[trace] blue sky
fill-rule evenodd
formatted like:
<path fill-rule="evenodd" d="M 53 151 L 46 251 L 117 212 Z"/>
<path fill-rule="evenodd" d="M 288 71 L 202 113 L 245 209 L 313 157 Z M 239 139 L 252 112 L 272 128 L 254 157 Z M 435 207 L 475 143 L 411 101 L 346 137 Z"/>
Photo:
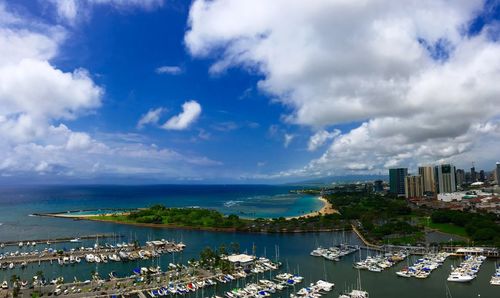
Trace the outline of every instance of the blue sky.
<path fill-rule="evenodd" d="M 55 76 L 49 85 L 39 78 L 29 86 L 48 86 L 49 91 L 25 95 L 19 88 L 19 83 L 0 92 L 0 105 L 6 107 L 0 117 L 4 142 L 0 172 L 5 180 L 32 177 L 38 181 L 130 181 L 175 182 L 194 181 L 217 182 L 281 182 L 333 175 L 384 173 L 391 166 L 415 167 L 423 163 L 452 162 L 465 167 L 474 161 L 487 171 L 495 165 L 499 135 L 499 90 L 494 85 L 499 66 L 480 71 L 478 64 L 500 54 L 497 39 L 498 1 L 467 1 L 455 3 L 424 1 L 410 14 L 402 6 L 385 3 L 387 10 L 377 11 L 377 3 L 367 3 L 365 7 L 325 1 L 310 6 L 295 0 L 282 6 L 264 1 L 161 1 L 70 0 L 66 1 L 2 1 L 0 16 L 9 21 L 0 22 L 5 41 L 20 40 L 18 48 L 34 50 L 17 54 L 7 47 L 0 50 L 6 55 L 5 69 L 35 69 L 22 64 L 23 59 L 48 63 L 47 75 Z M 200 109 L 175 128 L 165 123 L 182 112 L 182 106 L 191 100 Z M 82 69 L 84 86 L 79 76 L 59 87 L 55 71 L 69 75 Z M 155 121 L 138 126 L 141 117 L 156 109 L 162 109 Z M 476 78 L 480 83 L 464 92 L 460 84 Z M 435 102 L 453 108 L 444 113 L 429 107 Z M 32 41 L 39 37 L 49 40 L 54 49 L 46 54 L 44 41 Z M 362 22 L 342 18 L 343 13 L 367 20 Z M 23 115 L 31 119 L 30 128 L 20 120 Z M 486 109 L 471 113 L 478 103 Z M 428 18 L 428 14 L 439 16 L 441 22 Z M 172 71 L 159 73 L 160 66 Z M 20 80 L 31 77 L 21 72 Z M 438 120 L 445 118 L 454 125 Z"/>

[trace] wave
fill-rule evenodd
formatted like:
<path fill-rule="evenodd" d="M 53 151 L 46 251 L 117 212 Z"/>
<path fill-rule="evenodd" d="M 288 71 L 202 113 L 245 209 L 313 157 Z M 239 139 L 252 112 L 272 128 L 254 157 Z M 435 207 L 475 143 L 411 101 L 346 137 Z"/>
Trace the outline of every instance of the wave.
<path fill-rule="evenodd" d="M 242 203 L 243 203 L 243 201 L 237 200 L 231 200 L 229 201 L 228 201 L 224 203 L 224 207 L 231 208 L 229 207 L 233 207 Z"/>

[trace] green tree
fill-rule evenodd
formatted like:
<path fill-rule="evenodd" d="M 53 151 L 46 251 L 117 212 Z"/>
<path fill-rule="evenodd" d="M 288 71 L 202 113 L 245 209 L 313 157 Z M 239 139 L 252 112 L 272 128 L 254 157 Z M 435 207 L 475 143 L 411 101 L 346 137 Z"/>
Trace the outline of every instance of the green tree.
<path fill-rule="evenodd" d="M 233 254 L 236 254 L 240 252 L 240 244 L 237 242 L 233 242 L 229 245 L 231 246 L 231 250 Z"/>
<path fill-rule="evenodd" d="M 17 275 L 15 274 L 11 276 L 10 280 L 13 286 L 13 290 L 12 293 L 14 297 L 17 297 L 19 294 L 20 289 L 19 287 L 19 283 L 20 277 Z"/>

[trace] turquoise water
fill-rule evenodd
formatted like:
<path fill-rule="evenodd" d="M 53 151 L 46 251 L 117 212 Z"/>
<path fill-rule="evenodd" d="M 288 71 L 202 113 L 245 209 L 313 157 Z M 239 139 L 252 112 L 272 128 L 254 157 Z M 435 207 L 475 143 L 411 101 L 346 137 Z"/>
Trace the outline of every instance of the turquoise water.
<path fill-rule="evenodd" d="M 119 187 L 115 186 L 93 187 L 34 187 L 17 189 L 11 188 L 0 188 L 0 241 L 64 237 L 74 237 L 98 233 L 111 233 L 124 236 L 124 240 L 133 239 L 144 241 L 161 238 L 182 241 L 187 244 L 186 250 L 179 254 L 162 256 L 161 265 L 164 270 L 171 261 L 186 263 L 189 258 L 196 257 L 205 246 L 215 248 L 222 244 L 239 242 L 243 251 L 251 252 L 254 245 L 258 254 L 274 258 L 275 246 L 279 247 L 280 259 L 288 271 L 300 273 L 309 282 L 324 278 L 336 284 L 336 290 L 325 297 L 338 297 L 339 291 L 356 284 L 357 271 L 351 265 L 360 256 L 356 254 L 347 257 L 338 262 L 332 262 L 309 256 L 310 251 L 319 245 L 326 246 L 339 242 L 343 237 L 342 233 L 274 234 L 228 233 L 140 227 L 106 223 L 28 216 L 35 212 L 53 212 L 68 210 L 83 210 L 97 208 L 134 208 L 161 202 L 171 206 L 192 206 L 211 207 L 221 210 L 241 210 L 247 213 L 288 215 L 301 210 L 305 211 L 321 204 L 319 200 L 293 197 L 286 199 L 290 189 L 286 187 L 250 186 L 200 186 L 196 187 L 164 186 Z M 371 298 L 396 298 L 445 297 L 445 283 L 452 264 L 458 264 L 459 259 L 449 259 L 443 266 L 433 272 L 430 278 L 423 280 L 398 278 L 394 273 L 407 263 L 405 261 L 383 273 L 361 271 L 362 287 L 369 291 Z M 85 264 L 63 267 L 50 263 L 32 264 L 26 269 L 0 270 L 0 280 L 9 279 L 12 274 L 19 274 L 24 279 L 30 279 L 36 271 L 43 270 L 46 277 L 51 278 L 62 275 L 67 280 L 72 280 L 75 276 L 80 279 L 88 279 L 92 270 L 98 270 L 103 277 L 111 271 L 115 271 L 122 276 L 131 274 L 133 267 L 151 265 L 151 261 L 136 261 L 126 263 L 111 263 L 95 265 Z M 494 271 L 494 259 L 484 263 L 476 280 L 467 284 L 448 283 L 454 298 L 466 298 L 477 297 L 500 298 L 500 287 L 493 287 L 487 282 Z M 69 243 L 50 245 L 58 249 L 69 249 L 75 246 L 91 246 L 93 242 L 87 241 L 79 244 Z M 348 242 L 359 245 L 359 239 L 350 233 L 345 233 Z M 18 250 L 18 247 L 8 247 L 3 250 Z M 283 208 L 298 203 L 299 207 Z M 366 257 L 367 251 L 362 251 L 362 258 Z M 259 204 L 263 205 L 264 210 L 259 210 Z M 37 249 L 42 249 L 43 245 L 37 245 Z M 242 201 L 227 204 L 231 201 Z"/>

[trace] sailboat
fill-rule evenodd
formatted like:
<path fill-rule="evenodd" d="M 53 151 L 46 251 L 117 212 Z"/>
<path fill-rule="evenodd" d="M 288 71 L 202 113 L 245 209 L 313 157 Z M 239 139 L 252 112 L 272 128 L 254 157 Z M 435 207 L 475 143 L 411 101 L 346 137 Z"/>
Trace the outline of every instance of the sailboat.
<path fill-rule="evenodd" d="M 339 298 L 368 298 L 369 296 L 368 292 L 361 289 L 361 281 L 360 272 L 358 268 L 358 275 L 357 288 L 358 288 L 340 295 Z"/>
<path fill-rule="evenodd" d="M 495 272 L 491 278 L 490 283 L 491 285 L 500 286 L 500 266 L 497 266 L 496 261 L 495 264 Z"/>

